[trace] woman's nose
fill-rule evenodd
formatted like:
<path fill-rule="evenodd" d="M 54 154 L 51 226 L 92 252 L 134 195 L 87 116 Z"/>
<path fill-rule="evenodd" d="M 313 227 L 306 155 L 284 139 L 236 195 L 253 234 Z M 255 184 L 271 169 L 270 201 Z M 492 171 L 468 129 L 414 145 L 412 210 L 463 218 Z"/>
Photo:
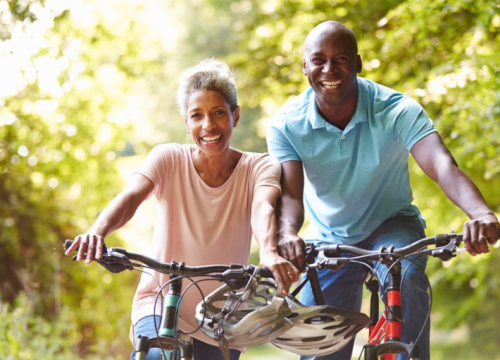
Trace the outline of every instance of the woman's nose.
<path fill-rule="evenodd" d="M 213 120 L 211 116 L 206 116 L 203 123 L 203 128 L 207 130 L 211 129 L 215 126 L 215 122 Z"/>

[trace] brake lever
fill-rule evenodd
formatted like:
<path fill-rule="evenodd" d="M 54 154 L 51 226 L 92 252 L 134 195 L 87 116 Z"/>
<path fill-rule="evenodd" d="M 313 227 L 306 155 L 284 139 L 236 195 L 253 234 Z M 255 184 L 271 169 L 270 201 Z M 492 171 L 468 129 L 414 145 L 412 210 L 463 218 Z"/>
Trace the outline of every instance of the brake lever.
<path fill-rule="evenodd" d="M 431 250 L 431 256 L 436 257 L 442 260 L 443 261 L 447 261 L 451 259 L 456 256 L 459 251 L 462 252 L 463 251 L 458 248 L 458 238 L 454 235 L 450 240 L 448 244 L 440 248 L 436 248 Z"/>
<path fill-rule="evenodd" d="M 225 283 L 233 290 L 237 290 L 242 288 L 246 286 L 248 282 L 250 276 L 247 269 L 241 265 L 231 264 L 231 268 L 223 272 L 220 276 Z"/>
<path fill-rule="evenodd" d="M 331 270 L 335 272 L 340 270 L 345 264 L 346 262 L 350 262 L 348 258 L 335 258 L 331 259 L 331 258 L 322 257 L 320 253 L 320 256 L 318 256 L 318 260 L 316 260 L 313 264 L 309 264 L 308 267 L 311 268 L 316 268 L 320 269 L 320 270 L 325 268 Z"/>

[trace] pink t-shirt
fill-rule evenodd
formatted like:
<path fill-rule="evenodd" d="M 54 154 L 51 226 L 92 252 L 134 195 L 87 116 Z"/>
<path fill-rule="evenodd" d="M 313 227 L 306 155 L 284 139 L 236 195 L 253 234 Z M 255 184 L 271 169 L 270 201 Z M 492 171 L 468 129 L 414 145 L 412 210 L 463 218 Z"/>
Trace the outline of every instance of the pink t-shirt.
<path fill-rule="evenodd" d="M 195 145 L 164 144 L 156 147 L 149 153 L 144 163 L 137 172 L 149 178 L 154 184 L 153 194 L 156 199 L 155 224 L 152 243 L 148 256 L 164 262 L 184 260 L 187 266 L 196 266 L 212 264 L 248 263 L 252 234 L 250 218 L 252 201 L 255 189 L 260 186 L 271 186 L 280 188 L 281 169 L 277 160 L 266 154 L 244 152 L 230 178 L 221 186 L 217 188 L 210 187 L 200 178 L 193 164 L 192 152 L 196 149 Z M 132 312 L 132 324 L 144 317 L 155 314 L 163 315 L 159 299 L 155 311 L 154 304 L 158 289 L 158 284 L 150 275 L 143 274 L 133 301 Z M 190 332 L 198 328 L 194 315 L 196 306 L 203 298 L 195 286 L 191 286 L 183 297 L 179 321 L 180 330 Z M 205 297 L 223 284 L 216 281 L 204 281 L 199 283 Z M 216 346 L 218 345 L 199 330 L 190 336 Z M 170 276 L 150 271 L 162 285 L 169 280 Z M 183 289 L 190 284 L 190 280 L 183 280 Z M 169 290 L 166 286 L 164 293 Z"/>

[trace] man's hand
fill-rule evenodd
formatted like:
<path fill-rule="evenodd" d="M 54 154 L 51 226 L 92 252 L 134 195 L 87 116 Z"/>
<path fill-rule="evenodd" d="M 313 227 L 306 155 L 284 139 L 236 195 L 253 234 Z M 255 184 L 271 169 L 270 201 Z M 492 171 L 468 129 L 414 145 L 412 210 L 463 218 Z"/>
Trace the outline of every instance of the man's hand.
<path fill-rule="evenodd" d="M 94 259 L 98 260 L 101 259 L 103 251 L 104 241 L 104 237 L 101 236 L 94 233 L 85 233 L 87 234 L 78 235 L 75 239 L 72 245 L 65 251 L 65 255 L 70 255 L 73 251 L 79 247 L 77 257 L 77 261 L 83 260 L 85 252 L 87 253 L 85 260 L 85 262 L 88 266 Z"/>
<path fill-rule="evenodd" d="M 280 256 L 275 252 L 266 252 L 260 251 L 260 267 L 264 267 L 268 269 L 272 272 L 278 287 L 278 289 L 282 294 L 286 296 L 290 287 L 293 283 L 299 279 L 299 273 L 297 269 L 291 263 Z"/>
<path fill-rule="evenodd" d="M 463 227 L 463 239 L 465 247 L 470 254 L 474 256 L 478 254 L 487 253 L 489 252 L 488 243 L 494 245 L 497 241 L 499 237 L 498 231 L 500 226 L 497 218 L 492 212 L 485 215 L 466 222 Z"/>
<path fill-rule="evenodd" d="M 297 235 L 280 235 L 278 241 L 277 245 L 279 254 L 284 258 L 291 262 L 297 269 L 303 269 L 305 261 L 305 244 L 304 240 Z"/>

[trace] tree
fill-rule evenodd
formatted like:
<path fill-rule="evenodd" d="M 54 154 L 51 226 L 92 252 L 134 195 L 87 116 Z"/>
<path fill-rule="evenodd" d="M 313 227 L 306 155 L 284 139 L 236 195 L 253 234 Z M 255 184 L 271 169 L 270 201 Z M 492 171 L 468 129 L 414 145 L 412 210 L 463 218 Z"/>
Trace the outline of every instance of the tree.
<path fill-rule="evenodd" d="M 35 1 L 0 1 L 2 80 L 0 90 L 0 219 L 0 268 L 1 302 L 13 305 L 20 292 L 28 299 L 2 316 L 5 321 L 7 337 L 0 337 L 0 350 L 10 357 L 37 353 L 37 344 L 50 344 L 54 340 L 34 326 L 39 323 L 72 321 L 54 332 L 67 334 L 82 355 L 99 339 L 109 342 L 116 337 L 127 340 L 131 297 L 138 277 L 124 276 L 113 278 L 102 269 L 94 267 L 84 270 L 62 255 L 62 241 L 85 231 L 122 185 L 115 164 L 116 158 L 125 150 L 131 131 L 127 100 L 141 83 L 143 70 L 150 76 L 161 73 L 164 64 L 156 61 L 156 56 L 146 51 L 157 39 L 151 38 L 142 42 L 133 34 L 141 33 L 145 24 L 132 20 L 124 22 L 119 18 L 105 18 L 106 10 L 119 11 L 131 19 L 136 9 L 131 6 L 119 8 L 120 4 Z M 8 318 L 21 312 L 25 332 L 16 332 Z M 55 352 L 67 353 L 67 349 L 56 348 Z M 110 241 L 118 243 L 118 239 L 110 237 Z M 104 347 L 104 353 L 113 348 Z"/>

